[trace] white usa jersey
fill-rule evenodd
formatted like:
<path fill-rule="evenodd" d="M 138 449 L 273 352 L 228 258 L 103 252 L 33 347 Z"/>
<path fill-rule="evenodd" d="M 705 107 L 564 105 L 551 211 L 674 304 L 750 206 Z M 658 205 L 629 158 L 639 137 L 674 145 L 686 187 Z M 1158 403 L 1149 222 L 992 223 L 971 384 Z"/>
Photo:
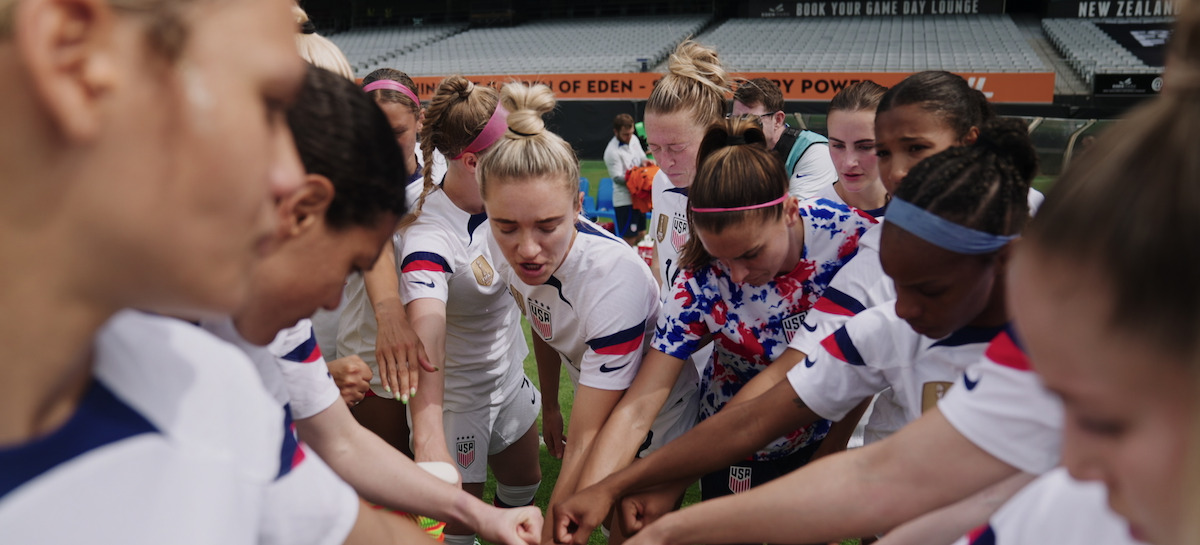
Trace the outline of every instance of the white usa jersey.
<path fill-rule="evenodd" d="M 0 540 L 14 544 L 114 543 L 131 544 L 254 544 L 262 539 L 264 493 L 280 471 L 283 411 L 265 392 L 248 359 L 237 349 L 186 322 L 124 310 L 113 317 L 98 333 L 94 343 L 93 379 L 76 410 L 60 428 L 32 442 L 0 448 Z"/>
<path fill-rule="evenodd" d="M 378 330 L 373 307 L 366 292 L 362 274 L 357 272 L 349 275 L 343 294 L 343 302 L 336 318 L 336 350 L 325 355 L 331 359 L 353 355 L 358 355 L 376 371 L 371 381 L 372 388 L 380 396 L 391 396 L 383 390 L 375 359 L 375 347 Z M 417 142 L 415 152 L 418 163 L 418 171 L 405 187 L 406 205 L 409 210 L 414 209 L 423 190 L 423 158 L 420 142 Z M 447 168 L 445 157 L 434 148 L 433 155 L 432 181 L 442 180 Z M 402 242 L 394 235 L 393 242 L 395 248 L 399 248 Z M 321 315 L 323 311 L 318 311 L 317 316 Z"/>
<path fill-rule="evenodd" d="M 690 237 L 689 225 L 687 213 L 688 193 L 687 188 L 678 188 L 672 185 L 667 175 L 661 169 L 655 176 L 652 185 L 652 198 L 653 206 L 651 231 L 658 254 L 658 269 L 657 273 L 664 295 L 675 282 L 680 272 L 679 259 L 685 244 Z"/>
<path fill-rule="evenodd" d="M 656 318 L 659 307 L 657 287 L 650 271 L 627 244 L 588 220 L 578 217 L 574 240 L 564 261 L 543 285 L 531 286 L 521 281 L 506 260 L 501 266 L 502 275 L 535 334 L 557 351 L 573 383 L 603 390 L 623 390 L 629 387 L 640 365 L 647 328 Z"/>
<path fill-rule="evenodd" d="M 867 309 L 895 299 L 896 293 L 892 280 L 884 274 L 879 257 L 881 235 L 885 221 L 881 214 L 886 210 L 866 211 L 879 219 L 879 224 L 871 228 L 860 240 L 858 253 L 833 279 L 822 298 L 815 304 L 812 311 L 805 318 L 805 331 L 800 332 L 789 346 L 808 355 L 819 343 L 853 316 Z M 1045 196 L 1031 187 L 1028 196 L 1031 217 L 1035 214 Z"/>
<path fill-rule="evenodd" d="M 1108 506 L 1105 486 L 1098 482 L 1083 482 L 1072 479 L 1064 468 L 1058 468 L 1036 479 L 1016 494 L 991 517 L 989 523 L 957 541 L 955 545 L 1018 545 L 1041 544 L 1070 545 L 1135 545 L 1141 542 L 1132 539 L 1128 522 L 1112 511 Z"/>
<path fill-rule="evenodd" d="M 869 309 L 851 319 L 820 343 L 819 347 L 788 372 L 788 379 L 800 399 L 817 414 L 830 420 L 838 421 L 863 400 L 890 388 L 893 395 L 879 398 L 869 419 L 864 435 L 864 443 L 869 443 L 883 439 L 937 404 L 965 368 L 979 359 L 988 345 L 1004 328 L 964 327 L 941 339 L 932 339 L 916 333 L 907 322 L 897 316 L 893 302 Z"/>
<path fill-rule="evenodd" d="M 423 298 L 436 299 L 446 304 L 445 376 L 444 409 L 458 412 L 466 412 L 503 401 L 510 392 L 516 391 L 524 377 L 523 362 L 528 352 L 520 327 L 517 307 L 506 293 L 508 285 L 496 274 L 497 256 L 503 261 L 502 254 L 492 251 L 488 242 L 491 236 L 486 214 L 470 214 L 458 208 L 441 189 L 435 189 L 426 199 L 421 216 L 400 232 L 404 245 L 398 249 L 400 291 L 404 304 Z"/>
<path fill-rule="evenodd" d="M 883 273 L 879 257 L 879 243 L 883 225 L 882 221 L 867 230 L 859 240 L 858 253 L 836 274 L 810 312 L 805 315 L 801 329 L 791 340 L 789 347 L 809 355 L 816 350 L 817 345 L 855 315 L 869 308 L 894 300 L 896 296 L 893 281 Z"/>
<path fill-rule="evenodd" d="M 1063 417 L 1061 401 L 1043 386 L 1010 328 L 995 339 L 981 358 L 962 373 L 955 388 L 939 403 L 939 408 L 949 423 L 967 439 L 996 458 L 1027 473 L 1038 474 L 1048 471 L 1059 463 Z"/>
<path fill-rule="evenodd" d="M 803 317 L 839 269 L 855 254 L 858 239 L 873 220 L 846 206 L 824 200 L 805 202 L 799 212 L 805 235 L 801 258 L 793 270 L 777 276 L 762 286 L 735 283 L 730 277 L 728 268 L 719 261 L 681 274 L 666 301 L 656 330 L 653 348 L 675 358 L 686 359 L 694 353 L 705 337 L 712 335 L 714 350 L 712 360 L 702 376 L 700 418 L 707 418 L 719 411 L 742 387 L 783 353 L 793 335 L 802 327 Z M 759 460 L 784 457 L 825 436 L 829 423 L 823 421 L 795 431 L 777 440 L 754 456 Z"/>
<path fill-rule="evenodd" d="M 281 423 L 285 435 L 279 476 L 266 492 L 261 543 L 284 545 L 294 544 L 337 545 L 346 538 L 358 515 L 358 494 L 328 467 L 323 460 L 295 435 L 294 420 L 311 417 L 327 408 L 334 402 L 340 402 L 340 392 L 329 375 L 308 319 L 280 332 L 268 346 L 255 345 L 244 339 L 236 330 L 231 319 L 203 322 L 201 327 L 242 350 L 250 358 L 268 391 L 285 411 Z"/>

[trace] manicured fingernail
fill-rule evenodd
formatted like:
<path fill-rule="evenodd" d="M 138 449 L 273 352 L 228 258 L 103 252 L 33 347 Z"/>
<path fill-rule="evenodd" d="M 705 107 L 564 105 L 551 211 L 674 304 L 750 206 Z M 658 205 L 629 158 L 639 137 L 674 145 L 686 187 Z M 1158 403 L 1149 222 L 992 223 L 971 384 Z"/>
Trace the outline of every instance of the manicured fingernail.
<path fill-rule="evenodd" d="M 406 394 L 401 394 L 398 399 L 403 404 L 407 404 L 409 400 L 409 396 Z"/>
<path fill-rule="evenodd" d="M 392 391 L 389 385 L 385 385 L 385 391 L 390 394 Z"/>
<path fill-rule="evenodd" d="M 398 392 L 397 392 L 393 394 L 393 396 L 396 401 L 400 401 L 401 399 L 401 394 Z"/>
<path fill-rule="evenodd" d="M 441 370 L 440 369 L 439 367 L 434 367 L 434 371 L 436 372 Z"/>
<path fill-rule="evenodd" d="M 414 387 L 412 387 L 411 386 L 409 395 L 411 396 L 415 396 L 417 392 L 417 389 Z"/>

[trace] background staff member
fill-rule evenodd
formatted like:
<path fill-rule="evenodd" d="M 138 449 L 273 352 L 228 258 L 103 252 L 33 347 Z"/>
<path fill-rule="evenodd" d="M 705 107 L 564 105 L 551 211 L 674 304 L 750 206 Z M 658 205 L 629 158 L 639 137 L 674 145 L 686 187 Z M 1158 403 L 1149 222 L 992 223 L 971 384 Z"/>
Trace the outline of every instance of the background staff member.
<path fill-rule="evenodd" d="M 627 173 L 633 168 L 654 164 L 646 156 L 639 140 L 633 137 L 634 125 L 632 116 L 622 113 L 615 117 L 613 123 L 614 136 L 607 145 L 604 154 L 604 161 L 609 174 L 613 181 L 613 203 L 615 211 L 615 222 L 616 234 L 624 239 L 630 245 L 636 245 L 644 233 L 646 223 L 644 213 L 634 213 L 631 192 L 626 184 Z"/>
<path fill-rule="evenodd" d="M 838 175 L 829 153 L 828 140 L 815 132 L 793 128 L 785 124 L 784 101 L 781 90 L 773 81 L 765 78 L 757 78 L 741 84 L 735 92 L 731 115 L 756 115 L 762 124 L 768 147 L 779 157 L 789 175 L 789 194 L 803 200 L 814 196 L 819 191 L 837 181 Z"/>

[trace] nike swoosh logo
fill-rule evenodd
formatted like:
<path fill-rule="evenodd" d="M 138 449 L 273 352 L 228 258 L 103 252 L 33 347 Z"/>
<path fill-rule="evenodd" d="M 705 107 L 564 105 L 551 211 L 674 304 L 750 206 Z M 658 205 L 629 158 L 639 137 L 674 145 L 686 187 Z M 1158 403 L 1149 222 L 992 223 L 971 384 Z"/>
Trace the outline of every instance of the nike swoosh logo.
<path fill-rule="evenodd" d="M 809 325 L 806 320 L 806 317 L 801 317 L 801 324 L 809 333 L 813 332 L 817 329 L 817 325 Z"/>
<path fill-rule="evenodd" d="M 435 288 L 435 284 L 431 281 L 414 281 L 410 280 L 410 283 L 421 285 L 431 288 Z"/>
<path fill-rule="evenodd" d="M 971 380 L 965 371 L 963 377 L 964 384 L 967 390 L 971 391 L 979 384 L 980 379 Z"/>
<path fill-rule="evenodd" d="M 804 359 L 804 364 L 806 368 L 812 368 L 813 366 L 816 362 L 810 357 L 812 356 L 806 356 L 805 361 Z"/>
<path fill-rule="evenodd" d="M 626 364 L 616 367 L 609 367 L 605 364 L 600 365 L 600 371 L 604 373 L 608 373 L 613 372 L 619 370 L 628 366 L 632 362 L 626 362 Z"/>

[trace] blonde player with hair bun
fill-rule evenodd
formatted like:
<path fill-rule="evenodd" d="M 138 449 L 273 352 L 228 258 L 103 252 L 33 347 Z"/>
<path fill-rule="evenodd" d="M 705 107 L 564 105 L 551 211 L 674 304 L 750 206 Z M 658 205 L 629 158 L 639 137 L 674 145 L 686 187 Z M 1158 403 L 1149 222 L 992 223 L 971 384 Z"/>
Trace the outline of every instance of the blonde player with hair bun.
<path fill-rule="evenodd" d="M 489 221 L 476 179 L 479 164 L 491 154 L 507 128 L 508 110 L 500 104 L 496 90 L 477 85 L 458 75 L 444 79 L 430 101 L 421 135 L 424 143 L 423 192 L 399 232 L 397 249 L 401 297 L 412 325 L 437 371 L 420 370 L 420 392 L 410 399 L 413 450 L 416 461 L 446 461 L 458 468 L 465 489 L 481 497 L 489 466 L 498 480 L 496 505 L 505 507 L 530 505 L 541 481 L 536 423 L 541 397 L 522 370 L 528 350 L 520 330 L 518 311 L 496 271 L 502 258 L 488 245 Z M 447 543 L 469 545 L 475 538 L 464 525 L 449 525 L 446 532 Z M 435 149 L 448 158 L 447 172 L 441 181 L 433 179 L 433 154 Z M 380 373 L 394 377 L 396 361 L 379 361 Z"/>
<path fill-rule="evenodd" d="M 295 39 L 298 52 L 303 59 L 313 65 L 327 69 L 351 80 L 355 80 L 354 71 L 345 55 L 336 44 L 327 38 L 317 33 L 316 29 L 304 9 L 295 4 L 292 9 L 296 22 L 299 27 Z"/>
<path fill-rule="evenodd" d="M 493 255 L 504 255 L 498 271 L 530 323 L 542 388 L 545 393 L 544 436 L 552 454 L 563 457 L 563 467 L 550 500 L 551 506 L 570 495 L 580 483 L 587 457 L 596 450 L 596 436 L 640 369 L 646 334 L 654 326 L 659 306 L 657 287 L 652 274 L 622 240 L 580 216 L 578 159 L 569 144 L 546 128 L 542 117 L 556 105 L 553 93 L 543 85 L 531 87 L 513 83 L 502 88 L 502 105 L 511 111 L 506 134 L 479 164 L 478 177 L 492 226 Z M 695 415 L 694 403 L 683 403 L 663 412 L 654 422 L 649 445 L 657 445 L 689 428 Z M 562 419 L 557 407 L 559 375 L 564 367 L 576 389 L 568 439 L 564 440 Z M 629 462 L 619 455 L 605 459 L 610 464 Z M 597 270 L 605 271 L 605 282 L 594 281 Z M 634 447 L 647 436 L 637 436 Z"/>

